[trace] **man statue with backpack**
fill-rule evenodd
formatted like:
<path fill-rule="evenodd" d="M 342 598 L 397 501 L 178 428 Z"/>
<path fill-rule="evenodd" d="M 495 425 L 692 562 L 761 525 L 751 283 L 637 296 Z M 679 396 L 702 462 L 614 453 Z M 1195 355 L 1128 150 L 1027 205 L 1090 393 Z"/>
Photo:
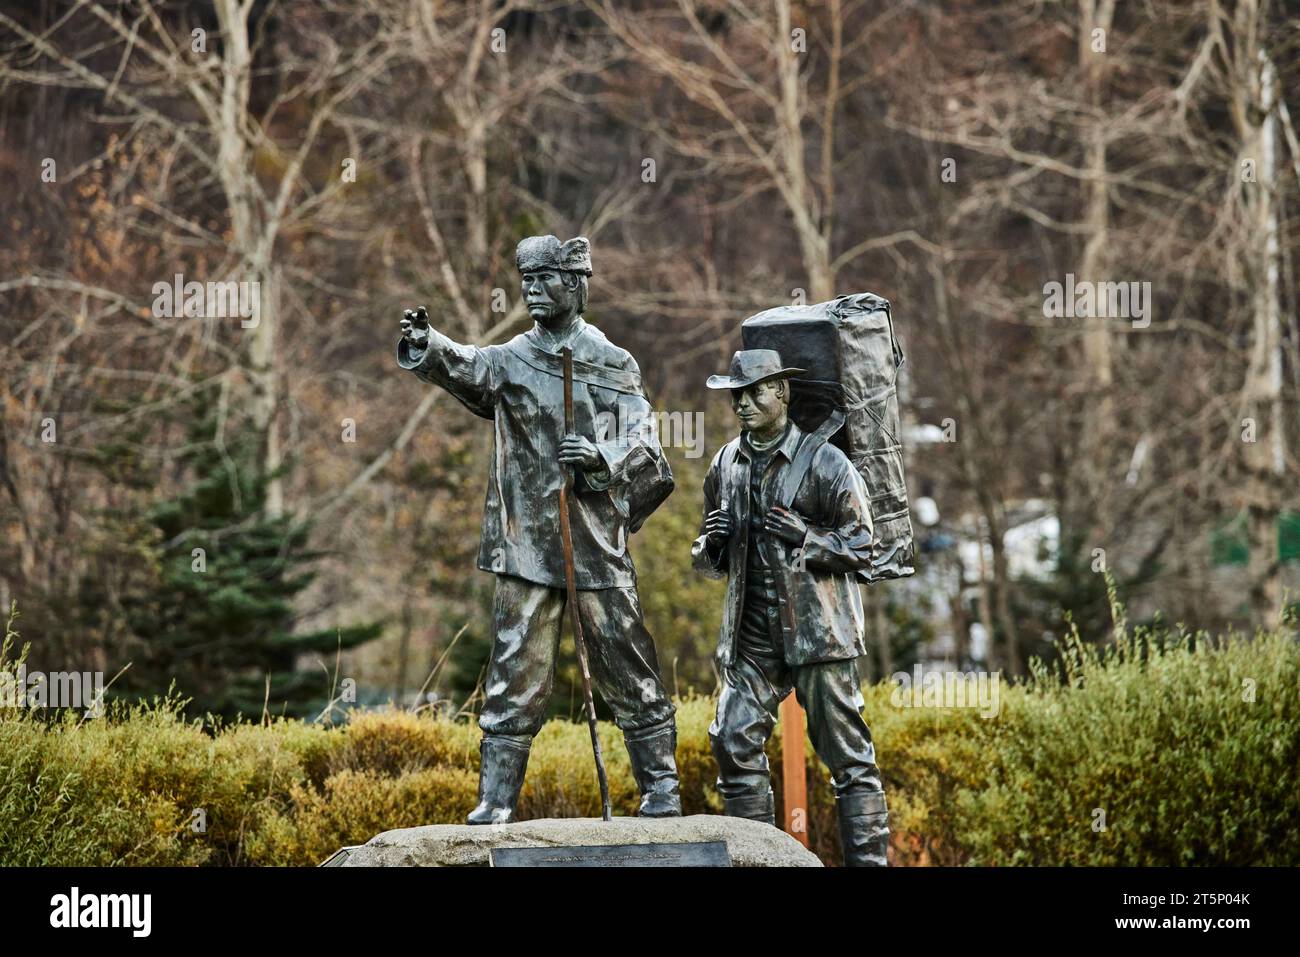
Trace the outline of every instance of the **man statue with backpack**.
<path fill-rule="evenodd" d="M 729 375 L 709 377 L 708 388 L 729 391 L 743 432 L 714 457 L 704 483 L 704 518 L 691 552 L 696 569 L 728 581 L 718 652 L 724 682 L 709 735 L 719 770 L 718 784 L 727 814 L 775 823 L 775 805 L 764 747 L 777 722 L 779 704 L 792 689 L 806 712 L 815 752 L 829 768 L 837 806 L 844 861 L 847 866 L 886 866 L 887 808 L 871 735 L 861 713 L 864 705 L 856 659 L 864 653 L 864 620 L 858 575 L 871 573 L 873 551 L 873 524 L 866 483 L 847 456 L 826 438 L 844 418 L 833 418 L 826 427 L 805 433 L 789 416 L 790 380 L 806 370 L 784 366 L 780 353 L 771 349 L 747 349 L 734 354 Z"/>

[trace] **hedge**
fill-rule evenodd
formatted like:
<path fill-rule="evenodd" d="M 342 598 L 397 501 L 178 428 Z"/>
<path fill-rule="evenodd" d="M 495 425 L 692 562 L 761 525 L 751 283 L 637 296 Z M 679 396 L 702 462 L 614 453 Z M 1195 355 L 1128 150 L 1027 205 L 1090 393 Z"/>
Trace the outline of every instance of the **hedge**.
<path fill-rule="evenodd" d="M 1100 650 L 1070 633 L 1062 642 L 1060 668 L 1037 665 L 1026 682 L 1002 685 L 999 714 L 984 718 L 974 709 L 900 706 L 897 685 L 888 682 L 863 689 L 890 802 L 893 863 L 1011 865 L 1300 865 L 1300 647 L 1290 629 L 1217 639 L 1176 630 L 1128 634 L 1122 625 Z M 366 711 L 335 727 L 280 719 L 210 728 L 181 718 L 177 698 L 131 706 L 116 704 L 100 719 L 0 707 L 0 864 L 22 865 L 313 865 L 343 845 L 362 843 L 383 829 L 462 821 L 476 797 L 478 729 L 468 720 L 394 710 Z M 587 728 L 580 724 L 552 720 L 536 740 L 520 807 L 522 818 L 599 814 Z M 720 813 L 706 730 L 715 704 L 705 695 L 678 700 L 678 757 L 685 813 Z M 839 861 L 834 809 L 824 768 L 809 760 L 810 845 L 828 864 Z M 633 814 L 637 796 L 617 728 L 601 725 L 616 814 Z M 770 749 L 779 797 L 780 735 Z"/>

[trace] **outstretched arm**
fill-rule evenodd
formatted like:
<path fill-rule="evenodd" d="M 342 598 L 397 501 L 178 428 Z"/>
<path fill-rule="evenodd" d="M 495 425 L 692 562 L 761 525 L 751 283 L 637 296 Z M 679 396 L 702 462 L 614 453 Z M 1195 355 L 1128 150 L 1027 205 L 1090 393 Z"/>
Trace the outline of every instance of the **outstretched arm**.
<path fill-rule="evenodd" d="M 423 380 L 441 386 L 477 415 L 489 419 L 494 417 L 497 394 L 497 382 L 489 351 L 475 346 L 458 343 L 429 326 L 427 310 L 422 306 L 415 311 L 407 310 L 401 323 L 402 337 L 397 346 L 397 359 L 399 366 L 410 371 Z"/>

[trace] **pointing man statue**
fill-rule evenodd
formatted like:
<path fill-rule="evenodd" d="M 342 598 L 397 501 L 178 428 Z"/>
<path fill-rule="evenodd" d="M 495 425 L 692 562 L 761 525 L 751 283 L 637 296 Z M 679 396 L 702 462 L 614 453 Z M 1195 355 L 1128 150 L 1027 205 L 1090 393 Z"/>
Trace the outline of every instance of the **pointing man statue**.
<path fill-rule="evenodd" d="M 641 796 L 640 816 L 675 816 L 681 813 L 675 754 L 675 711 L 660 677 L 654 643 L 643 622 L 628 538 L 673 489 L 672 474 L 662 453 L 635 359 L 583 319 L 592 269 L 589 242 L 581 236 L 564 242 L 550 235 L 525 238 L 517 247 L 516 262 L 533 328 L 504 344 L 481 347 L 457 343 L 429 326 L 426 310 L 406 311 L 397 352 L 400 366 L 445 389 L 477 415 L 494 421 L 494 438 L 477 567 L 496 574 L 493 644 L 479 721 L 482 730 L 479 802 L 467 818 L 470 825 L 513 821 L 532 740 L 544 722 L 552 687 L 562 617 L 567 599 L 558 500 L 568 469 L 578 472 L 569 503 L 577 603 L 594 683 L 622 731 Z M 565 435 L 562 349 L 572 349 L 574 432 Z"/>
<path fill-rule="evenodd" d="M 719 770 L 718 786 L 728 814 L 774 823 L 774 802 L 765 747 L 777 721 L 779 703 L 793 690 L 805 710 L 815 752 L 829 768 L 837 806 L 844 860 L 847 866 L 886 865 L 887 808 L 870 732 L 860 713 L 864 705 L 855 659 L 864 653 L 862 603 L 854 573 L 870 565 L 873 529 L 865 482 L 844 453 L 817 433 L 806 434 L 789 418 L 790 380 L 805 370 L 785 367 L 776 350 L 756 349 L 735 353 L 729 375 L 709 377 L 708 388 L 729 390 L 743 433 L 720 450 L 705 476 L 702 533 L 691 550 L 696 567 L 713 576 L 727 575 L 728 583 L 718 651 L 724 682 L 709 735 Z"/>

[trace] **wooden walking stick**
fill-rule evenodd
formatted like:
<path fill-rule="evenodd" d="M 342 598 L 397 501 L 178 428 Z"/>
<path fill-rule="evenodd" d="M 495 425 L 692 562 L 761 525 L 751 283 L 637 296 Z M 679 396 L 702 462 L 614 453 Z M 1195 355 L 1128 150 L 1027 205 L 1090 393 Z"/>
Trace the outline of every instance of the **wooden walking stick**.
<path fill-rule="evenodd" d="M 568 496 L 574 481 L 573 471 L 566 470 L 559 497 L 561 534 L 565 573 L 568 605 L 581 677 L 602 804 L 602 816 L 605 821 L 613 820 L 607 775 L 597 729 L 597 722 L 587 654 L 579 610 Z M 566 435 L 574 432 L 572 349 L 566 347 L 562 350 L 563 372 L 564 430 Z"/>

